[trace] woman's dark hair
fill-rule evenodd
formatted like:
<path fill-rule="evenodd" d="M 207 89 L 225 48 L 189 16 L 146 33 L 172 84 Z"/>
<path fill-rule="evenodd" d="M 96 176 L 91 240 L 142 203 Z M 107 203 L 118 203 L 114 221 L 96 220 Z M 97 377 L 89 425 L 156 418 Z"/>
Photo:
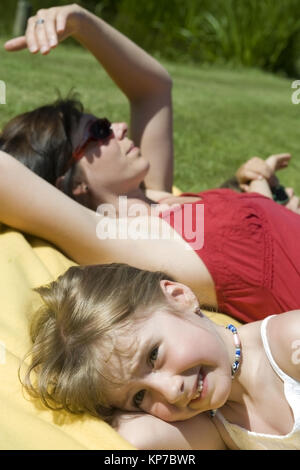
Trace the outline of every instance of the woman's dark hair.
<path fill-rule="evenodd" d="M 10 154 L 35 173 L 55 186 L 57 178 L 63 175 L 66 164 L 71 157 L 72 153 L 71 130 L 78 124 L 84 108 L 81 102 L 75 98 L 75 95 L 71 92 L 65 99 L 61 98 L 57 99 L 54 103 L 42 106 L 36 109 L 17 116 L 8 122 L 0 135 L 0 149 Z M 69 193 L 70 191 L 64 188 L 64 192 Z"/>

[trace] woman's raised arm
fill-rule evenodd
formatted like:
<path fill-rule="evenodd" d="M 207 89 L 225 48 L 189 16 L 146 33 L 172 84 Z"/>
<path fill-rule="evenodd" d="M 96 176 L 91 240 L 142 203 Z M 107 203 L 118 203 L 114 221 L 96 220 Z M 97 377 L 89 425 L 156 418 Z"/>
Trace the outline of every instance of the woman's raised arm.
<path fill-rule="evenodd" d="M 142 154 L 151 162 L 150 170 L 145 180 L 146 188 L 167 191 L 171 191 L 173 179 L 173 157 L 172 102 L 171 95 L 172 81 L 167 71 L 153 58 L 129 39 L 98 17 L 78 5 L 74 4 L 66 6 L 39 10 L 36 15 L 29 19 L 26 35 L 9 41 L 5 45 L 6 51 L 15 51 L 28 47 L 31 52 L 35 53 L 39 51 L 45 55 L 61 41 L 69 36 L 73 37 L 92 53 L 104 68 L 108 74 L 129 100 L 131 113 L 131 136 L 136 145 L 140 147 Z M 44 21 L 37 24 L 37 20 Z"/>

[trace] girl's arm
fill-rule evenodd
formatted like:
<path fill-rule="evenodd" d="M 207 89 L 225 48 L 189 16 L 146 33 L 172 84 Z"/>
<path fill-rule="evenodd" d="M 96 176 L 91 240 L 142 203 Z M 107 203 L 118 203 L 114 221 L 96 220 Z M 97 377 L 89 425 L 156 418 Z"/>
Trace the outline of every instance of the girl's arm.
<path fill-rule="evenodd" d="M 9 41 L 5 44 L 6 51 L 15 51 L 27 47 L 35 53 L 40 50 L 43 54 L 47 53 L 61 41 L 71 35 L 93 54 L 104 68 L 108 74 L 129 100 L 131 113 L 131 136 L 137 146 L 141 147 L 141 153 L 151 162 L 150 170 L 145 180 L 146 188 L 167 191 L 171 191 L 173 179 L 172 109 L 172 102 L 171 95 L 172 81 L 166 70 L 154 59 L 129 39 L 98 17 L 78 5 L 72 5 L 39 10 L 36 16 L 29 19 L 26 35 Z M 42 18 L 46 23 L 37 26 L 36 22 L 37 18 Z"/>
<path fill-rule="evenodd" d="M 134 446 L 139 449 L 168 450 L 172 449 L 183 450 L 226 450 L 227 448 L 211 419 L 207 413 L 202 413 L 188 420 L 169 423 L 161 420 L 151 415 L 143 413 L 137 414 L 131 414 L 121 415 L 117 421 L 116 429 L 121 436 L 127 440 Z"/>

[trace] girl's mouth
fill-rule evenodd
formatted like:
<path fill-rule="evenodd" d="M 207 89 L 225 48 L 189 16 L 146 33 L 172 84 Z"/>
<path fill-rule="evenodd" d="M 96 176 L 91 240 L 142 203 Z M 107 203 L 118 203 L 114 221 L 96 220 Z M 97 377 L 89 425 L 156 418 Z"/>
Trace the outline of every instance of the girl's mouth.
<path fill-rule="evenodd" d="M 190 402 L 189 405 L 200 402 L 201 400 L 205 399 L 206 396 L 208 392 L 208 387 L 209 385 L 207 381 L 207 372 L 202 369 L 204 368 L 201 368 L 199 374 L 197 385 L 197 388 L 193 398 Z"/>
<path fill-rule="evenodd" d="M 203 390 L 204 379 L 203 374 L 201 368 L 198 375 L 198 378 L 196 392 L 191 401 L 192 402 L 199 399 Z"/>

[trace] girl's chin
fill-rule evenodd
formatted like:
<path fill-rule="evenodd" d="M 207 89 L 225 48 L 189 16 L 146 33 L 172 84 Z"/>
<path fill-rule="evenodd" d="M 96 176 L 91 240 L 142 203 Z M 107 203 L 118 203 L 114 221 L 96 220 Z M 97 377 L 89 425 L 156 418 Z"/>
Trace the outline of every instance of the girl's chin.
<path fill-rule="evenodd" d="M 226 402 L 228 400 L 232 385 L 231 380 L 231 376 L 228 380 L 223 377 L 219 378 L 218 376 L 219 382 L 216 383 L 212 382 L 212 374 L 208 374 L 204 376 L 203 384 L 203 388 L 201 393 L 199 397 L 192 401 L 189 405 L 190 410 L 200 413 L 209 411 L 213 409 L 217 409 L 222 407 Z"/>

